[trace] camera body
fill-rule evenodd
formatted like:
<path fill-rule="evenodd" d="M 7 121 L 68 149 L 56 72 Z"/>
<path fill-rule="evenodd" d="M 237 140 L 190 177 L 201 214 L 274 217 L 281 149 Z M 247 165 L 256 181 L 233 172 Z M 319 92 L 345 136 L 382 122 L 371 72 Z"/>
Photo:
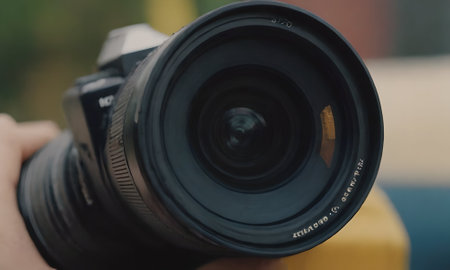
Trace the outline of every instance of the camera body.
<path fill-rule="evenodd" d="M 105 145 L 108 135 L 108 130 L 112 112 L 111 108 L 118 92 L 129 75 L 149 53 L 155 49 L 169 37 L 156 31 L 146 24 L 138 24 L 113 30 L 109 34 L 100 53 L 97 63 L 99 72 L 77 79 L 74 86 L 66 92 L 63 101 L 63 106 L 70 130 L 77 131 L 73 133 L 74 144 L 77 150 L 85 172 L 91 179 L 101 179 L 108 177 L 102 169 L 105 165 L 104 160 Z M 92 181 L 96 192 L 104 192 L 112 188 L 102 185 L 107 181 Z M 93 200 L 86 192 L 86 202 L 88 203 Z M 112 196 L 100 196 L 100 198 L 108 198 Z M 112 202 L 102 202 L 110 205 Z"/>
<path fill-rule="evenodd" d="M 97 233 L 103 238 L 98 244 L 105 245 L 105 239 L 118 233 L 122 234 L 122 238 L 108 243 L 109 250 L 104 253 L 100 263 L 94 259 L 89 259 L 78 264 L 74 262 L 71 268 L 96 269 L 120 269 L 124 267 L 131 267 L 135 269 L 140 269 L 147 258 L 147 252 L 152 252 L 154 257 L 151 263 L 145 263 L 146 267 L 151 266 L 157 268 L 177 268 L 190 269 L 207 262 L 214 258 L 215 248 L 211 246 L 209 255 L 178 248 L 169 244 L 147 228 L 135 218 L 117 197 L 117 190 L 108 180 L 111 176 L 108 172 L 105 157 L 106 147 L 112 114 L 112 107 L 119 91 L 135 68 L 154 50 L 169 37 L 158 32 L 146 24 L 139 24 L 112 30 L 109 34 L 100 53 L 97 63 L 99 72 L 79 78 L 75 81 L 74 86 L 67 91 L 63 99 L 63 106 L 70 131 L 63 134 L 62 140 L 71 140 L 71 153 L 72 159 L 77 165 L 77 186 L 72 192 L 82 191 L 77 196 L 82 199 L 81 204 L 86 206 L 85 215 L 90 212 L 87 222 L 95 224 L 98 229 Z M 46 253 L 46 248 L 40 248 L 43 254 L 49 262 L 53 262 L 52 256 Z M 168 252 L 179 259 L 171 261 L 166 258 Z M 115 258 L 106 258 L 115 253 Z M 132 218 L 136 223 L 129 222 Z"/>
<path fill-rule="evenodd" d="M 138 24 L 113 30 L 109 34 L 100 53 L 97 64 L 98 72 L 93 74 L 78 78 L 70 89 L 66 91 L 63 100 L 63 107 L 69 127 L 62 135 L 43 149 L 37 155 L 44 156 L 48 154 L 64 160 L 56 166 L 67 167 L 60 173 L 48 168 L 49 174 L 41 177 L 50 179 L 50 183 L 43 183 L 38 193 L 54 197 L 51 204 L 57 205 L 58 210 L 42 209 L 42 204 L 37 204 L 33 201 L 20 200 L 28 188 L 22 180 L 18 192 L 19 204 L 29 232 L 41 254 L 51 266 L 61 269 L 121 269 L 125 268 L 142 269 L 154 268 L 159 269 L 192 269 L 212 259 L 214 256 L 201 254 L 172 246 L 149 230 L 135 218 L 117 197 L 117 192 L 108 180 L 109 175 L 105 162 L 105 150 L 112 113 L 111 109 L 118 92 L 128 77 L 144 58 L 169 37 L 156 31 L 146 24 Z M 60 221 L 48 222 L 41 231 L 35 230 L 41 225 L 35 216 L 48 217 L 59 210 L 59 214 L 68 215 Z M 26 178 L 29 171 L 40 170 L 27 162 L 21 176 Z M 48 236 L 58 230 L 62 239 L 44 239 L 43 235 Z M 166 256 L 169 252 L 180 260 L 167 260 Z M 30 205 L 35 205 L 36 216 L 24 209 L 34 208 Z M 153 260 L 148 261 L 148 251 L 154 254 Z M 56 187 L 52 181 L 59 182 L 60 186 Z M 32 175 L 37 179 L 41 176 Z M 83 241 L 93 241 L 89 243 Z"/>

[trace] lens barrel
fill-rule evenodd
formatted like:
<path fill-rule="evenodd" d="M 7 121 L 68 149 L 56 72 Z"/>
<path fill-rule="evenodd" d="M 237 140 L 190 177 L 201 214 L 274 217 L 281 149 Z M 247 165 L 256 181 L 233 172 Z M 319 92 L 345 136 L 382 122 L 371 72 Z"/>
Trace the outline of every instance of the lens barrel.
<path fill-rule="evenodd" d="M 232 5 L 209 13 L 177 33 L 152 53 L 123 88 L 113 114 L 108 153 L 120 153 L 119 162 L 108 157 L 111 178 L 125 199 L 133 202 L 133 211 L 152 227 L 154 216 L 159 220 L 172 219 L 169 232 L 155 228 L 158 234 L 176 236 L 173 243 L 179 243 L 178 237 L 190 248 L 199 249 L 198 234 L 206 242 L 246 254 L 268 256 L 284 256 L 306 250 L 322 242 L 338 231 L 358 210 L 372 186 L 380 161 L 382 145 L 382 118 L 376 90 L 364 65 L 353 49 L 335 30 L 318 18 L 300 9 L 280 3 L 251 1 Z"/>
<path fill-rule="evenodd" d="M 325 241 L 342 228 L 360 208 L 371 188 L 377 173 L 382 153 L 383 131 L 382 115 L 376 89 L 363 62 L 345 39 L 325 22 L 306 11 L 286 4 L 269 1 L 249 1 L 229 5 L 206 14 L 173 35 L 141 62 L 119 90 L 108 123 L 107 135 L 98 151 L 101 162 L 102 179 L 93 179 L 77 157 L 78 148 L 73 147 L 70 134 L 66 134 L 59 144 L 54 142 L 31 160 L 24 169 L 19 190 L 19 202 L 29 230 L 46 258 L 62 258 L 55 264 L 64 266 L 86 254 L 123 254 L 126 259 L 132 249 L 145 254 L 201 254 L 216 256 L 286 256 L 307 250 Z M 86 193 L 96 202 L 117 201 L 117 209 L 102 205 L 94 210 L 86 204 Z M 57 250 L 48 244 L 67 237 L 71 238 L 67 247 Z M 92 181 L 105 183 L 115 192 L 101 193 Z M 89 240 L 89 235 L 101 235 L 98 241 Z M 106 244 L 110 238 L 117 238 L 110 244 Z"/>

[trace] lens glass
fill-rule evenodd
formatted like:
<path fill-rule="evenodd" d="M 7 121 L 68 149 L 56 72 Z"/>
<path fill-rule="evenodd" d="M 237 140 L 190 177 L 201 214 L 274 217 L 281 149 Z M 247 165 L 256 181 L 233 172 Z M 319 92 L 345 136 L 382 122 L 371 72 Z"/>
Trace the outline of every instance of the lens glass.
<path fill-rule="evenodd" d="M 226 69 L 219 72 L 206 82 L 200 90 L 192 106 L 191 121 L 192 125 L 190 138 L 197 157 L 214 179 L 230 187 L 250 191 L 259 191 L 277 186 L 289 179 L 289 175 L 299 167 L 310 151 L 313 130 L 311 109 L 308 103 L 299 90 L 290 80 L 273 70 L 253 65 L 245 65 Z"/>
<path fill-rule="evenodd" d="M 273 27 L 241 27 L 231 31 L 225 30 L 219 35 L 209 32 L 190 44 L 169 66 L 175 75 L 170 78 L 164 110 L 164 147 L 176 180 L 175 185 L 180 185 L 190 198 L 197 201 L 198 205 L 182 202 L 183 207 L 188 207 L 187 212 L 204 216 L 206 211 L 217 217 L 222 226 L 277 224 L 311 213 L 311 209 L 321 200 L 334 198 L 323 195 L 338 185 L 336 179 L 346 166 L 345 149 L 352 136 L 342 136 L 347 129 L 345 123 L 348 107 L 343 107 L 346 102 L 345 88 L 333 65 L 328 65 L 327 58 L 315 48 L 288 32 Z M 223 229 L 235 238 L 242 239 L 248 237 L 231 229 Z M 271 241 L 266 233 L 265 238 L 257 238 L 265 243 Z M 272 234 L 273 239 L 279 239 L 279 235 Z M 287 233 L 283 237 L 292 237 Z"/>
<path fill-rule="evenodd" d="M 337 49 L 329 49 L 329 40 L 312 35 L 321 29 L 287 28 L 263 17 L 256 16 L 239 22 L 233 20 L 193 34 L 179 46 L 174 46 L 169 58 L 161 67 L 163 76 L 155 76 L 155 84 L 150 86 L 152 98 L 161 101 L 161 107 L 155 107 L 156 101 L 149 102 L 149 114 L 153 117 L 141 125 L 149 139 L 154 140 L 147 150 L 153 154 L 149 170 L 159 168 L 155 177 L 167 193 L 168 202 L 175 205 L 199 230 L 208 232 L 213 239 L 221 238 L 255 246 L 292 244 L 298 240 L 293 234 L 304 228 L 314 228 L 306 237 L 318 235 L 341 215 L 330 213 L 330 209 L 337 205 L 341 210 L 342 196 L 348 192 L 346 186 L 355 170 L 355 160 L 362 159 L 359 135 L 361 124 L 356 106 L 361 99 L 352 92 L 360 86 L 352 81 L 361 78 L 349 76 L 347 65 L 337 53 Z M 308 24 L 299 20 L 298 25 Z M 319 222 L 328 224 L 319 226 Z"/>

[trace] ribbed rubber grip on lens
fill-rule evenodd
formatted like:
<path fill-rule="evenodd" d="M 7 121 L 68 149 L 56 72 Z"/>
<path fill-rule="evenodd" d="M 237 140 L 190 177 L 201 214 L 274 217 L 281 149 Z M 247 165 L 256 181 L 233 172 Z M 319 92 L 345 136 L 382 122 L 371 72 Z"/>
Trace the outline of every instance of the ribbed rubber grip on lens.
<path fill-rule="evenodd" d="M 108 136 L 106 148 L 106 152 L 110 175 L 115 185 L 125 202 L 139 214 L 144 216 L 152 221 L 157 221 L 153 213 L 146 205 L 139 193 L 135 184 L 127 161 L 123 138 L 126 112 L 134 87 L 137 75 L 141 73 L 140 70 L 144 65 L 140 65 L 133 75 L 128 78 L 126 84 L 120 91 L 113 109 L 112 120 L 110 127 L 108 131 Z"/>

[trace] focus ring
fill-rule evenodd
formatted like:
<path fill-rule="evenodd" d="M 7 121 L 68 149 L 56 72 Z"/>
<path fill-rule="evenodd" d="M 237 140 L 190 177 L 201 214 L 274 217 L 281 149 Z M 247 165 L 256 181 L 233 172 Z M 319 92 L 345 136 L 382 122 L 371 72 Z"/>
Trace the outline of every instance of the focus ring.
<path fill-rule="evenodd" d="M 127 119 L 127 111 L 136 86 L 137 82 L 146 71 L 154 54 L 153 52 L 144 60 L 141 63 L 129 78 L 127 78 L 127 83 L 118 91 L 116 104 L 113 109 L 111 123 L 108 133 L 106 147 L 106 159 L 112 181 L 117 190 L 124 201 L 140 219 L 150 226 L 155 234 L 167 240 L 172 243 L 192 249 L 203 248 L 211 251 L 215 250 L 214 246 L 195 238 L 195 237 L 176 221 L 167 215 L 163 206 L 159 206 L 158 200 L 155 196 L 152 200 L 156 209 L 154 212 L 146 203 L 141 196 L 130 169 L 128 162 L 124 139 L 124 133 Z M 159 218 L 155 211 L 164 216 L 163 220 Z"/>
<path fill-rule="evenodd" d="M 148 220 L 154 224 L 160 223 L 151 210 L 147 206 L 141 197 L 134 182 L 133 177 L 130 171 L 126 156 L 123 139 L 126 114 L 127 109 L 134 87 L 134 83 L 136 79 L 141 72 L 140 71 L 145 65 L 146 60 L 144 60 L 142 64 L 138 67 L 131 77 L 128 78 L 127 82 L 117 95 L 118 97 L 113 109 L 111 125 L 108 131 L 108 137 L 106 147 L 106 157 L 110 170 L 112 181 L 121 195 L 124 201 L 140 216 L 144 216 Z"/>

